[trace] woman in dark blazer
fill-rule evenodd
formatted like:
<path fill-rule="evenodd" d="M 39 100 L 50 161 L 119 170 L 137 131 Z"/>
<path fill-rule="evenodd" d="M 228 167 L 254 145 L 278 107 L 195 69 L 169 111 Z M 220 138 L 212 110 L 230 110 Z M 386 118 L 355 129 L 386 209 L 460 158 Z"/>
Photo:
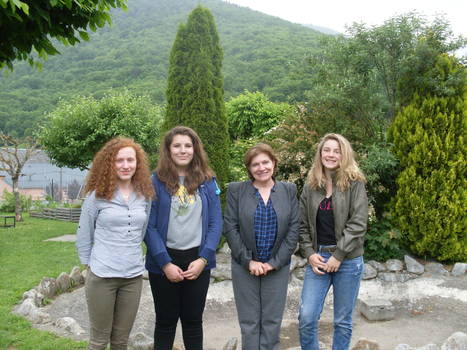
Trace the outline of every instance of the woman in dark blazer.
<path fill-rule="evenodd" d="M 271 147 L 266 144 L 258 144 L 247 151 L 244 161 L 251 181 L 232 183 L 228 187 L 226 208 L 224 215 L 224 234 L 231 250 L 232 260 L 232 277 L 234 293 L 242 336 L 242 350 L 273 350 L 279 348 L 279 334 L 286 300 L 290 261 L 291 256 L 296 248 L 298 240 L 299 216 L 296 185 L 277 181 L 273 177 L 277 168 L 277 160 Z"/>

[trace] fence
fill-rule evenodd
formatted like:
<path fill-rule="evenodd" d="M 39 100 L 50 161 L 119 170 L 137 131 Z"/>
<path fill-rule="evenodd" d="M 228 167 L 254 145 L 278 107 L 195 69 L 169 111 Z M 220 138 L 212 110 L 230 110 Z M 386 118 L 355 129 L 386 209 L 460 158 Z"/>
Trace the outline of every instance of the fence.
<path fill-rule="evenodd" d="M 81 212 L 81 208 L 58 208 L 54 209 L 48 208 L 44 208 L 42 212 L 30 212 L 30 217 L 35 217 L 51 219 L 66 221 L 79 222 Z"/>

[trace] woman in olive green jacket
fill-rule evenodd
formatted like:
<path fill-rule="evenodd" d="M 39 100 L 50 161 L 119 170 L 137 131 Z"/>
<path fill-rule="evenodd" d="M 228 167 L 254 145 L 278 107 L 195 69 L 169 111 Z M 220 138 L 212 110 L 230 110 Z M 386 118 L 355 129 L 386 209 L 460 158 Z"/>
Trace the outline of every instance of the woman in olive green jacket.
<path fill-rule="evenodd" d="M 299 321 L 301 350 L 319 350 L 318 331 L 318 322 L 328 290 L 333 285 L 334 303 L 334 323 L 333 350 L 345 350 L 349 347 L 352 331 L 352 314 L 358 294 L 360 282 L 363 271 L 363 238 L 367 228 L 368 204 L 365 188 L 365 178 L 356 163 L 351 145 L 341 134 L 326 134 L 319 144 L 313 165 L 310 171 L 300 199 L 301 222 L 300 227 L 300 250 L 308 261 L 302 293 Z"/>

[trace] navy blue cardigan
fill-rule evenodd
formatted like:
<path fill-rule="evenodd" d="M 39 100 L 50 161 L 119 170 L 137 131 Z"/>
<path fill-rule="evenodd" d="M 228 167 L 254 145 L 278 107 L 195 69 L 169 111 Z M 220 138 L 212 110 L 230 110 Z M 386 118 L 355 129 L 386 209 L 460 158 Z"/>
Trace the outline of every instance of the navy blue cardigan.
<path fill-rule="evenodd" d="M 171 204 L 171 195 L 168 191 L 164 183 L 160 181 L 155 173 L 152 177 L 153 184 L 156 194 L 156 199 L 152 201 L 148 226 L 144 240 L 147 246 L 146 264 L 146 269 L 152 273 L 162 274 L 162 267 L 172 261 L 167 251 L 166 245 L 168 226 Z M 208 262 L 206 269 L 211 269 L 215 267 L 215 254 L 222 230 L 222 218 L 221 207 L 219 197 L 220 192 L 214 178 L 211 180 L 207 181 L 200 185 L 198 189 L 200 197 L 202 201 L 202 238 L 198 256 L 206 258 Z"/>

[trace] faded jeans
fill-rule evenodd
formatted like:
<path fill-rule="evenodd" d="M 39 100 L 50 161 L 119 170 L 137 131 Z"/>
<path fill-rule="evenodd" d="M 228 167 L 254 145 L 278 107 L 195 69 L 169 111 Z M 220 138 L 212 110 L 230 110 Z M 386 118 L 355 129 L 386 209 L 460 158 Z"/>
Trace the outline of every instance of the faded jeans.
<path fill-rule="evenodd" d="M 313 272 L 309 264 L 306 268 L 305 277 L 302 292 L 299 316 L 299 326 L 300 342 L 302 350 L 319 350 L 318 329 L 318 323 L 323 307 L 325 299 L 331 285 L 333 286 L 334 308 L 334 329 L 332 350 L 346 350 L 349 348 L 352 332 L 352 316 L 359 290 L 360 282 L 363 272 L 363 258 L 361 256 L 351 259 L 342 261 L 342 262 L 337 272 L 318 275 Z M 327 261 L 332 254 L 327 252 L 318 253 Z"/>

